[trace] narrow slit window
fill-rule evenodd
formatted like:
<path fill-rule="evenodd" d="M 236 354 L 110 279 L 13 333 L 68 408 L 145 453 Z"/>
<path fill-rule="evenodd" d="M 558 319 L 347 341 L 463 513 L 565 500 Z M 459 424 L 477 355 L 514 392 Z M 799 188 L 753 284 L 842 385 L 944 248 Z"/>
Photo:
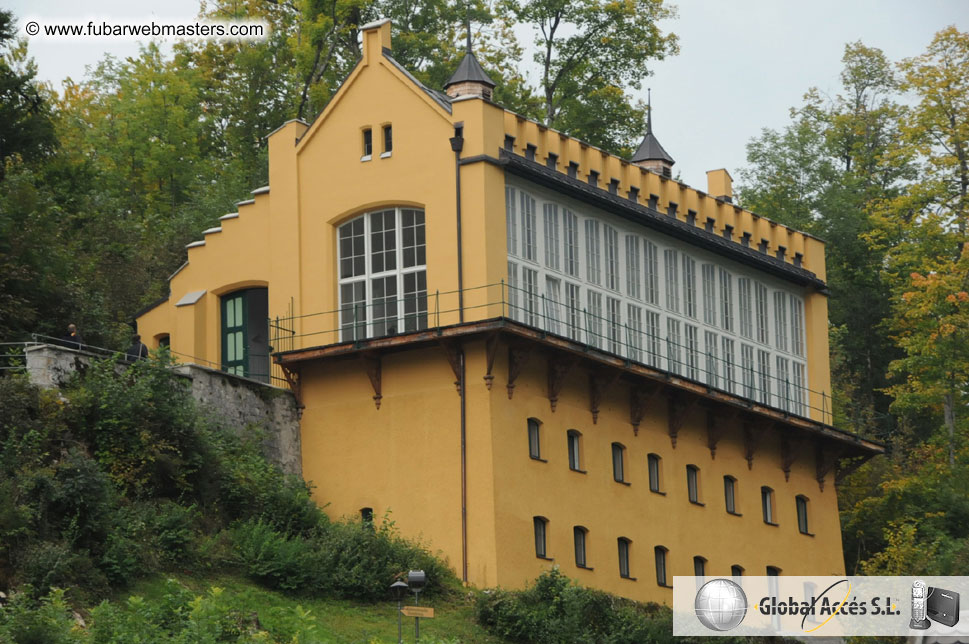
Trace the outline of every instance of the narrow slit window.
<path fill-rule="evenodd" d="M 373 145 L 372 129 L 368 128 L 363 130 L 363 151 L 362 160 L 368 160 L 372 157 Z"/>
<path fill-rule="evenodd" d="M 384 147 L 383 154 L 388 156 L 392 153 L 393 149 L 393 140 L 392 125 L 383 125 L 383 140 Z"/>

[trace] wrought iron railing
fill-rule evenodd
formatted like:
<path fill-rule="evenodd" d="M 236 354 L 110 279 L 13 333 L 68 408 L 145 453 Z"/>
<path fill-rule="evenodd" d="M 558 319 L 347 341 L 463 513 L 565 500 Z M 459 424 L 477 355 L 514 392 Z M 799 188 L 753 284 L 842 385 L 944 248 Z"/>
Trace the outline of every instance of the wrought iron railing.
<path fill-rule="evenodd" d="M 359 303 L 323 312 L 276 317 L 270 320 L 271 347 L 275 352 L 366 340 L 449 326 L 464 321 L 504 318 L 585 345 L 587 349 L 600 351 L 705 385 L 709 389 L 733 394 L 796 416 L 811 417 L 825 423 L 832 423 L 831 395 L 827 392 L 808 388 L 806 367 L 802 382 L 761 369 L 756 360 L 747 364 L 712 352 L 700 351 L 700 334 L 706 329 L 698 324 L 696 344 L 663 333 L 633 326 L 619 316 L 610 317 L 583 307 L 571 307 L 544 294 L 507 284 L 503 282 L 456 291 L 437 291 L 398 298 L 382 298 L 379 302 Z M 778 353 L 751 341 L 752 351 L 768 351 L 772 361 Z M 741 338 L 729 336 L 736 343 L 735 356 L 741 356 Z M 801 358 L 785 356 L 790 368 Z M 663 312 L 643 305 L 642 311 L 658 314 Z M 689 323 L 687 319 L 677 315 L 682 324 Z M 415 297 L 421 300 L 413 307 Z"/>

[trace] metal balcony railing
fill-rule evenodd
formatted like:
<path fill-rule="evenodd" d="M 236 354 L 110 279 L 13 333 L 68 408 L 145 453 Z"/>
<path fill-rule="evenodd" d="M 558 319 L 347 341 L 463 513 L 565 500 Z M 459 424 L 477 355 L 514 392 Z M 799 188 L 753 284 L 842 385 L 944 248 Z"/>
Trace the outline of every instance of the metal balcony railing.
<path fill-rule="evenodd" d="M 700 351 L 703 326 L 698 324 L 696 343 L 631 324 L 620 315 L 611 317 L 584 307 L 570 306 L 537 291 L 509 285 L 503 282 L 456 291 L 421 292 L 398 298 L 380 298 L 376 301 L 352 303 L 330 311 L 270 318 L 271 351 L 276 352 L 365 340 L 448 326 L 464 321 L 504 318 L 661 371 L 795 415 L 830 424 L 832 420 L 831 393 L 809 389 L 807 385 L 760 368 L 756 361 L 745 364 L 711 351 Z M 771 360 L 775 360 L 778 352 L 751 341 L 754 350 L 770 351 Z M 280 365 L 273 364 L 273 379 L 283 379 Z M 729 338 L 735 341 L 735 355 L 741 355 L 742 338 Z M 641 311 L 665 315 L 661 310 L 642 305 Z M 786 356 L 791 370 L 796 359 Z M 677 315 L 682 325 L 692 322 Z M 458 306 L 459 299 L 464 301 L 463 309 Z"/>

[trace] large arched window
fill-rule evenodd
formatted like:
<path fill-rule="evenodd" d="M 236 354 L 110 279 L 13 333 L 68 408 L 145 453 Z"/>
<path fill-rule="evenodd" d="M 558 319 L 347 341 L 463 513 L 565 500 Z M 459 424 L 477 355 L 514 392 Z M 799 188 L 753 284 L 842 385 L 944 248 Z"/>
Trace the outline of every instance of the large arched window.
<path fill-rule="evenodd" d="M 424 210 L 410 208 L 388 208 L 362 215 L 341 225 L 338 230 L 338 257 L 341 337 L 343 341 L 382 336 L 427 328 L 427 306 L 425 220 Z"/>

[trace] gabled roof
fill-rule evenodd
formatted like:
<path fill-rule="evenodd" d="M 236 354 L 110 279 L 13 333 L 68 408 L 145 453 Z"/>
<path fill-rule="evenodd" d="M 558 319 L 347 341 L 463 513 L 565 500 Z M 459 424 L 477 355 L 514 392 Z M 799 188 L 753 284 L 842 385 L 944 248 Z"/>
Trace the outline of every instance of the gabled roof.
<path fill-rule="evenodd" d="M 442 92 L 429 88 L 422 83 L 397 61 L 393 58 L 389 49 L 384 49 L 382 53 L 385 58 L 397 69 L 402 73 L 412 82 L 449 113 L 452 111 L 450 98 Z"/>
<path fill-rule="evenodd" d="M 469 48 L 454 74 L 450 78 L 445 85 L 445 89 L 455 84 L 466 82 L 474 82 L 483 84 L 493 89 L 496 85 L 483 69 L 472 51 L 471 52 L 469 43 Z"/>

